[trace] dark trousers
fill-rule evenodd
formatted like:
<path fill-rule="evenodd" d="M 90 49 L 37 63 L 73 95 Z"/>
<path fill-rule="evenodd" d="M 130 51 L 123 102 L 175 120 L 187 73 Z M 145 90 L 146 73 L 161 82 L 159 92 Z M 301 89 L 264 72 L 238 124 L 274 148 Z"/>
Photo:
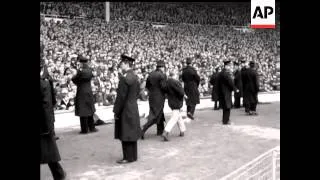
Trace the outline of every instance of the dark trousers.
<path fill-rule="evenodd" d="M 241 99 L 240 95 L 239 95 L 235 93 L 234 96 L 234 108 L 240 108 L 240 97 Z"/>
<path fill-rule="evenodd" d="M 249 109 L 250 111 L 254 111 L 255 113 L 256 109 L 257 103 L 250 103 L 249 105 Z"/>
<path fill-rule="evenodd" d="M 130 142 L 128 141 L 121 141 L 122 145 L 123 155 L 123 159 L 125 160 L 132 161 L 136 161 L 137 159 L 137 141 Z"/>
<path fill-rule="evenodd" d="M 249 104 L 247 103 L 245 98 L 243 98 L 243 107 L 245 108 L 245 112 L 247 112 L 248 114 L 249 110 Z"/>
<path fill-rule="evenodd" d="M 164 123 L 165 119 L 163 111 L 160 116 L 159 114 L 160 117 L 161 115 L 159 123 L 157 123 L 157 135 L 162 135 L 162 134 L 164 130 Z M 152 120 L 148 120 L 143 126 L 142 132 L 145 133 L 152 125 L 156 124 L 157 120 L 157 118 L 156 118 Z"/>
<path fill-rule="evenodd" d="M 195 112 L 196 105 L 187 105 L 187 113 L 191 113 L 192 116 L 194 116 L 194 112 Z"/>
<path fill-rule="evenodd" d="M 94 121 L 93 116 L 90 116 L 86 117 L 80 117 L 80 121 L 81 131 L 83 133 L 88 133 L 88 129 L 89 130 L 91 131 L 95 129 Z"/>
<path fill-rule="evenodd" d="M 226 108 L 224 108 L 223 111 L 223 119 L 222 120 L 223 124 L 225 124 L 229 123 L 230 113 L 231 110 Z"/>
<path fill-rule="evenodd" d="M 64 178 L 65 176 L 64 171 L 62 167 L 59 163 L 60 162 L 50 162 L 52 163 L 48 163 L 48 165 L 52 174 L 54 180 L 59 180 Z"/>

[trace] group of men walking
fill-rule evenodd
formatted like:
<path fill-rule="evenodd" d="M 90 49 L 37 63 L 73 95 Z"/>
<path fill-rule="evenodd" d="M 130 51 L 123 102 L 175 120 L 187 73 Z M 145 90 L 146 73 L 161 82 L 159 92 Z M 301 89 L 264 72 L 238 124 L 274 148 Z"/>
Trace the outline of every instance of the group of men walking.
<path fill-rule="evenodd" d="M 186 130 L 185 121 L 180 112 L 185 98 L 187 107 L 187 119 L 195 120 L 194 115 L 196 107 L 200 102 L 198 86 L 200 82 L 200 78 L 196 70 L 191 66 L 192 61 L 189 57 L 186 61 L 186 66 L 179 78 L 179 72 L 175 71 L 169 72 L 169 77 L 166 76 L 165 69 L 165 62 L 161 60 L 157 62 L 156 70 L 150 73 L 146 82 L 146 89 L 148 90 L 149 102 L 149 115 L 146 123 L 141 128 L 140 123 L 139 111 L 137 102 L 140 92 L 139 80 L 133 69 L 135 59 L 122 55 L 119 64 L 120 71 L 117 95 L 113 109 L 115 123 L 114 138 L 121 140 L 123 154 L 123 158 L 116 162 L 122 164 L 136 162 L 138 158 L 137 149 L 137 142 L 139 138 L 144 139 L 146 131 L 153 125 L 157 125 L 157 135 L 162 137 L 164 141 L 168 141 L 171 130 L 177 124 L 180 130 L 179 136 L 183 136 Z M 240 96 L 244 99 L 244 105 L 248 114 L 255 114 L 257 100 L 258 84 L 258 79 L 254 70 L 243 65 L 241 70 L 238 68 L 232 75 L 231 61 L 225 61 L 223 70 L 211 77 L 210 82 L 213 86 L 214 100 L 219 101 L 219 105 L 223 110 L 223 124 L 229 124 L 230 111 L 232 106 L 232 91 L 235 91 L 235 99 L 234 108 L 240 108 Z M 54 91 L 47 74 L 44 78 L 43 73 L 45 68 L 41 65 L 41 76 L 40 80 L 41 84 L 40 93 L 41 110 L 44 114 L 41 120 L 40 139 L 42 153 L 40 163 L 48 163 L 54 178 L 55 179 L 65 179 L 65 173 L 59 164 L 60 156 L 54 138 L 54 114 L 53 110 L 54 100 Z M 92 71 L 87 64 L 89 60 L 79 55 L 78 59 L 81 64 L 76 75 L 71 79 L 77 86 L 77 92 L 75 100 L 75 115 L 80 117 L 81 134 L 85 134 L 99 131 L 95 128 L 93 117 L 96 110 L 94 104 L 93 94 L 91 88 Z M 172 115 L 167 123 L 163 111 L 166 97 L 168 100 L 168 104 L 172 111 Z M 54 153 L 47 149 L 52 147 Z M 46 157 L 54 157 L 52 160 Z M 182 80 L 183 84 L 179 81 Z"/>
<path fill-rule="evenodd" d="M 212 95 L 212 99 L 215 103 L 214 110 L 223 109 L 223 124 L 230 124 L 230 114 L 231 108 L 240 108 L 241 102 L 241 96 L 243 99 L 242 103 L 245 109 L 245 112 L 249 115 L 257 115 L 256 108 L 258 101 L 259 84 L 259 80 L 258 75 L 255 68 L 255 64 L 252 60 L 249 64 L 245 59 L 241 58 L 238 62 L 236 61 L 233 62 L 233 68 L 230 60 L 224 61 L 224 68 L 220 72 L 220 68 L 216 68 L 216 72 L 214 72 L 210 79 L 209 83 L 213 86 Z M 232 101 L 232 92 L 234 92 L 234 104 Z M 217 106 L 217 102 L 219 102 L 219 107 Z"/>

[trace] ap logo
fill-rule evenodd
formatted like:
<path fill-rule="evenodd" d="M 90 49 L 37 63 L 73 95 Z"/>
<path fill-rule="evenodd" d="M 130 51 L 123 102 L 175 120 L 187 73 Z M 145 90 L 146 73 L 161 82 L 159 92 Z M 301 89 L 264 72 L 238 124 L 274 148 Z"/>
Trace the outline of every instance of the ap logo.
<path fill-rule="evenodd" d="M 251 0 L 251 28 L 275 28 L 275 0 Z"/>

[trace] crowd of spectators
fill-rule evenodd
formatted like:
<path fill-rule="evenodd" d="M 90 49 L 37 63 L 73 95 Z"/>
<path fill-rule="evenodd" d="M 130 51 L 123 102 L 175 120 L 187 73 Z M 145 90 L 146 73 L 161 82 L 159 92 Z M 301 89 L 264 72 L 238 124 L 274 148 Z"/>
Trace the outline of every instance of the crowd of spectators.
<path fill-rule="evenodd" d="M 151 22 L 172 23 L 206 24 L 215 25 L 236 25 L 245 26 L 250 23 L 250 3 L 232 3 L 196 2 L 110 2 L 110 20 L 123 20 Z M 41 2 L 40 7 L 41 14 L 60 15 L 74 17 L 79 16 L 92 19 L 93 18 L 105 18 L 105 2 Z M 279 21 L 280 9 L 278 4 L 276 7 L 277 21 Z"/>
<path fill-rule="evenodd" d="M 71 19 L 55 22 L 53 20 L 47 21 L 41 18 L 40 25 L 40 39 L 44 46 L 44 59 L 47 65 L 49 73 L 53 77 L 55 86 L 57 93 L 58 104 L 57 109 L 69 109 L 73 108 L 73 98 L 75 97 L 76 87 L 71 81 L 71 77 L 76 73 L 77 64 L 76 59 L 77 55 L 87 56 L 91 61 L 91 65 L 94 70 L 94 77 L 92 85 L 97 105 L 109 105 L 113 104 L 115 99 L 118 80 L 118 72 L 117 65 L 121 54 L 126 54 L 136 59 L 135 70 L 139 77 L 141 86 L 140 100 L 147 100 L 147 93 L 145 89 L 145 82 L 149 72 L 155 69 L 156 61 L 161 59 L 166 62 L 167 73 L 174 69 L 181 72 L 186 58 L 191 56 L 194 61 L 192 65 L 196 68 L 201 77 L 201 81 L 199 89 L 202 96 L 210 95 L 211 91 L 208 81 L 215 68 L 222 65 L 225 58 L 230 58 L 235 60 L 240 57 L 244 57 L 249 61 L 253 60 L 257 62 L 257 67 L 260 77 L 261 91 L 269 91 L 274 89 L 280 82 L 279 66 L 280 58 L 280 34 L 279 30 L 255 30 L 252 32 L 244 32 L 229 26 L 196 25 L 188 24 L 169 24 L 164 27 L 154 28 L 150 22 L 118 21 L 112 21 L 107 23 L 102 19 Z"/>

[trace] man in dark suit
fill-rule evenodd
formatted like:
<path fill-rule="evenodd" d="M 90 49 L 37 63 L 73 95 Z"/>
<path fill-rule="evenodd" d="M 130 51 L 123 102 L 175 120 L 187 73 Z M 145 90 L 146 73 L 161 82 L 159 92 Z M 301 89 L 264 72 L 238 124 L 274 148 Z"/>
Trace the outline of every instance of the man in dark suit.
<path fill-rule="evenodd" d="M 93 74 L 92 71 L 88 65 L 88 59 L 81 56 L 79 56 L 78 59 L 81 63 L 76 75 L 72 78 L 72 82 L 77 85 L 77 90 L 75 100 L 75 115 L 80 117 L 81 134 L 87 134 L 89 129 L 90 132 L 96 132 L 98 131 L 95 127 L 93 116 L 96 110 L 94 104 L 94 97 L 91 86 L 91 79 L 93 78 Z"/>
<path fill-rule="evenodd" d="M 119 139 L 122 143 L 123 159 L 117 161 L 117 163 L 123 164 L 132 162 L 137 161 L 137 141 L 141 135 L 140 120 L 138 107 L 137 100 L 139 96 L 140 88 L 139 81 L 137 76 L 132 69 L 134 59 L 124 55 L 122 55 L 120 65 L 122 72 L 119 77 L 118 89 L 117 90 L 117 95 L 113 109 L 115 122 L 115 139 Z"/>
<path fill-rule="evenodd" d="M 184 83 L 184 90 L 187 97 L 186 101 L 187 109 L 187 115 L 190 119 L 194 120 L 194 114 L 196 106 L 196 104 L 199 104 L 200 102 L 200 97 L 199 99 L 200 94 L 198 89 L 200 81 L 200 77 L 194 67 L 191 66 L 192 61 L 191 58 L 187 58 L 186 62 L 187 66 L 183 69 L 182 76 L 182 80 Z"/>
<path fill-rule="evenodd" d="M 164 123 L 165 119 L 163 110 L 164 108 L 166 88 L 166 82 L 167 78 L 164 72 L 165 70 L 165 65 L 164 61 L 161 60 L 157 62 L 156 70 L 150 73 L 147 79 L 146 84 L 146 89 L 148 90 L 149 102 L 149 107 L 150 109 L 147 123 L 143 125 L 142 134 L 142 139 L 144 139 L 144 135 L 147 130 L 154 124 L 157 124 L 157 135 L 160 136 L 162 135 L 164 128 Z"/>
<path fill-rule="evenodd" d="M 225 62 L 224 60 L 224 69 L 218 74 L 217 79 L 217 85 L 219 102 L 221 106 L 223 109 L 223 116 L 222 121 L 224 125 L 230 124 L 230 113 L 232 105 L 232 91 L 234 91 L 238 92 L 238 91 L 235 86 L 233 81 L 231 67 L 231 62 L 230 60 L 226 60 Z"/>
<path fill-rule="evenodd" d="M 48 76 L 44 72 L 44 65 L 43 60 L 40 67 L 40 116 L 39 120 L 40 126 L 40 164 L 48 164 L 54 180 L 63 180 L 67 177 L 65 172 L 59 163 L 61 159 L 58 148 L 56 143 L 56 139 L 54 133 L 54 119 L 55 121 L 54 112 L 54 102 L 56 102 L 52 84 L 48 78 Z"/>
<path fill-rule="evenodd" d="M 240 100 L 242 96 L 242 83 L 241 72 L 239 68 L 239 64 L 238 62 L 234 62 L 234 82 L 236 87 L 239 91 L 240 92 L 235 92 L 234 95 L 234 108 L 240 108 Z"/>
<path fill-rule="evenodd" d="M 170 132 L 176 123 L 177 124 L 180 131 L 180 136 L 184 136 L 184 131 L 185 133 L 186 129 L 184 122 L 180 113 L 180 111 L 183 105 L 184 90 L 182 86 L 180 81 L 178 79 L 178 73 L 176 72 L 170 72 L 170 76 L 167 82 L 167 90 L 168 104 L 169 106 L 172 110 L 172 115 L 165 128 L 163 135 L 164 141 L 168 141 L 169 139 L 168 137 Z"/>
<path fill-rule="evenodd" d="M 249 113 L 248 97 L 246 92 L 245 94 L 244 85 L 244 79 L 247 73 L 248 68 L 247 61 L 243 58 L 240 59 L 241 65 L 241 72 L 242 88 L 243 88 L 242 91 L 243 99 L 242 103 L 245 109 L 245 112 L 248 113 Z"/>
<path fill-rule="evenodd" d="M 244 77 L 243 78 L 243 83 L 244 97 L 246 97 L 246 99 L 248 107 L 248 114 L 251 115 L 257 115 L 256 108 L 258 101 L 259 84 L 259 80 L 258 75 L 255 69 L 255 64 L 252 60 L 249 64 L 250 67 L 247 71 Z"/>
<path fill-rule="evenodd" d="M 216 110 L 220 109 L 220 103 L 218 108 L 218 102 L 217 87 L 216 78 L 218 74 L 219 72 L 220 74 L 220 67 L 216 67 L 218 68 L 215 68 L 215 71 L 210 78 L 210 81 L 209 82 L 212 86 L 212 95 L 211 97 L 213 102 L 214 100 L 214 110 Z"/>

